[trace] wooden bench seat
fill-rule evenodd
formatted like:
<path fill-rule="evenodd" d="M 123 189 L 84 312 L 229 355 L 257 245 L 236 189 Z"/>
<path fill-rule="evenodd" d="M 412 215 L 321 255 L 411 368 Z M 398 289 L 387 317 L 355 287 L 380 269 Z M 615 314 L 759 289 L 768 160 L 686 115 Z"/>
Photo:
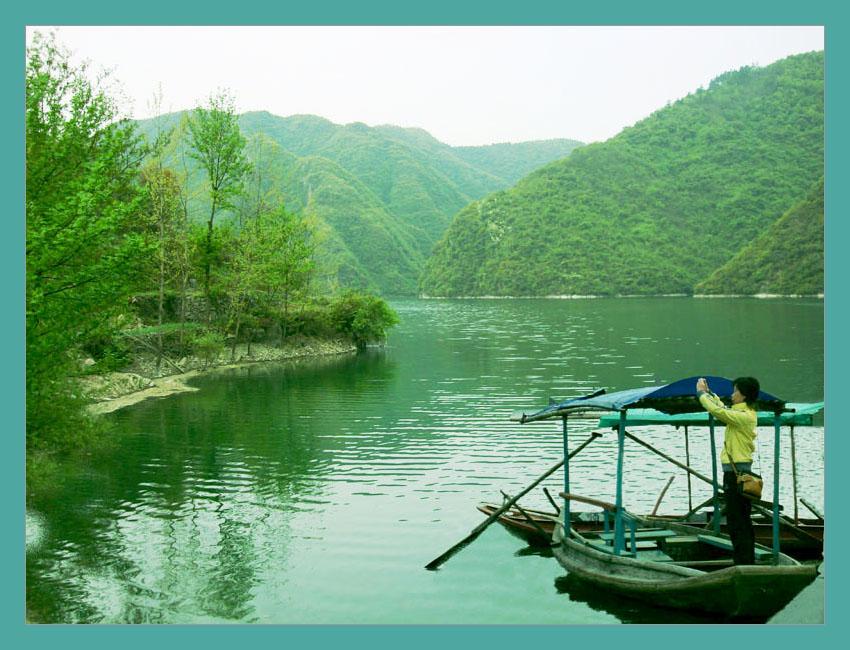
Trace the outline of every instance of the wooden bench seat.
<path fill-rule="evenodd" d="M 701 534 L 697 536 L 700 541 L 716 547 L 731 551 L 733 547 L 731 540 L 707 534 Z M 754 549 L 755 553 L 755 557 L 757 560 L 766 558 L 772 556 L 772 551 L 756 548 Z"/>

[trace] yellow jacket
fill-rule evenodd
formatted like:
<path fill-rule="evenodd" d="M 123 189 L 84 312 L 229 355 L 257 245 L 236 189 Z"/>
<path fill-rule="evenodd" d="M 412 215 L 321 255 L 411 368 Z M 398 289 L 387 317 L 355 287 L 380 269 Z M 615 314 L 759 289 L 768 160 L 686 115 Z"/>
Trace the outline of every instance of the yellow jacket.
<path fill-rule="evenodd" d="M 755 410 L 743 402 L 734 405 L 730 408 L 726 407 L 715 395 L 703 392 L 699 397 L 700 403 L 713 417 L 726 424 L 725 435 L 725 443 L 721 456 L 721 463 L 731 464 L 732 460 L 728 457 L 730 453 L 735 463 L 747 463 L 752 462 L 752 456 L 755 446 L 754 441 L 756 436 L 757 414 Z"/>

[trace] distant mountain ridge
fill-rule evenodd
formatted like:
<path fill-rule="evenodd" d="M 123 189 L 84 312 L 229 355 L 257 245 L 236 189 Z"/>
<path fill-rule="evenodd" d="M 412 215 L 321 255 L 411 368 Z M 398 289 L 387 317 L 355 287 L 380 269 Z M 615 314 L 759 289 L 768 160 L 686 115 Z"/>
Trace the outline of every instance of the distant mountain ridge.
<path fill-rule="evenodd" d="M 578 147 L 569 156 L 550 163 L 529 174 L 508 191 L 498 191 L 463 208 L 435 248 L 420 282 L 420 292 L 432 296 L 632 295 L 692 293 L 695 287 L 776 222 L 824 174 L 824 52 L 814 52 L 789 57 L 764 68 L 747 67 L 720 75 L 708 86 L 660 110 L 605 142 Z"/>
<path fill-rule="evenodd" d="M 339 126 L 317 116 L 299 115 L 283 118 L 264 112 L 242 114 L 239 124 L 246 134 L 261 132 L 295 156 L 320 156 L 333 161 L 356 176 L 401 220 L 424 231 L 430 239 L 426 250 L 442 235 L 457 212 L 470 201 L 496 190 L 509 187 L 521 176 L 533 171 L 541 160 L 547 162 L 567 155 L 581 142 L 570 140 L 555 140 L 529 144 L 528 150 L 543 149 L 546 153 L 536 155 L 531 162 L 502 165 L 513 174 L 501 176 L 465 160 L 475 148 L 455 148 L 440 142 L 423 130 L 386 125 L 371 127 L 358 122 Z"/>
<path fill-rule="evenodd" d="M 439 141 L 424 130 L 385 125 L 370 127 L 362 123 L 339 125 L 314 115 L 276 116 L 264 111 L 245 113 L 239 117 L 240 130 L 249 138 L 259 135 L 276 144 L 282 168 L 280 190 L 289 210 L 309 210 L 324 232 L 324 243 L 319 255 L 324 267 L 334 269 L 328 282 L 358 287 L 387 295 L 415 295 L 418 279 L 434 244 L 445 232 L 455 215 L 469 202 L 509 186 L 540 164 L 568 155 L 581 142 L 563 139 L 511 145 L 494 145 L 495 149 L 480 147 L 453 147 Z M 139 121 L 142 131 L 152 133 L 153 120 Z M 172 125 L 178 122 L 182 114 L 165 116 Z"/>

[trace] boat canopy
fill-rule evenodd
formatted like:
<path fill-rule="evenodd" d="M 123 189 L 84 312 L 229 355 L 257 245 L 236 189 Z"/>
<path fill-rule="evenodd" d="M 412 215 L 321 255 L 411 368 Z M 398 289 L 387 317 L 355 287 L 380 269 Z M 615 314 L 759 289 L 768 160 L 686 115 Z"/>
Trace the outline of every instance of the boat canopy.
<path fill-rule="evenodd" d="M 676 426 L 709 426 L 708 412 L 696 413 L 667 414 L 654 409 L 629 409 L 626 416 L 626 426 L 660 425 L 664 424 Z M 795 425 L 813 425 L 813 416 L 824 408 L 824 402 L 816 403 L 785 403 L 786 412 L 780 413 L 780 424 L 784 426 Z M 619 415 L 607 414 L 601 414 L 598 425 L 603 428 L 614 428 L 619 426 Z M 758 426 L 773 426 L 775 422 L 775 416 L 774 412 L 758 411 Z"/>
<path fill-rule="evenodd" d="M 522 413 L 520 423 L 563 417 L 564 479 L 564 521 L 570 521 L 570 495 L 568 439 L 568 420 L 570 415 L 600 415 L 600 425 L 618 429 L 618 438 L 614 540 L 614 554 L 619 555 L 624 549 L 623 467 L 624 443 L 626 437 L 635 438 L 625 430 L 628 424 L 661 424 L 684 425 L 687 442 L 687 425 L 708 425 L 712 464 L 713 508 L 713 529 L 716 536 L 720 531 L 720 510 L 717 453 L 715 442 L 715 419 L 710 417 L 696 396 L 697 377 L 690 377 L 666 385 L 633 389 L 610 393 L 600 390 L 584 396 L 552 404 L 531 414 Z M 773 548 L 774 564 L 779 564 L 779 532 L 780 428 L 783 423 L 791 425 L 792 462 L 794 441 L 793 424 L 811 424 L 812 416 L 823 408 L 823 402 L 812 404 L 790 404 L 761 390 L 754 405 L 759 415 L 758 424 L 774 424 Z M 722 377 L 706 377 L 709 389 L 728 406 L 732 403 L 733 381 Z"/>
<path fill-rule="evenodd" d="M 689 413 L 705 413 L 707 422 L 707 414 L 697 398 L 695 388 L 699 377 L 690 377 L 666 385 L 632 389 L 610 393 L 599 391 L 590 395 L 552 404 L 532 414 L 522 414 L 521 423 L 564 416 L 576 411 L 621 411 L 635 409 L 652 409 L 666 415 L 673 415 Z M 733 381 L 727 378 L 706 376 L 706 379 L 710 390 L 714 393 L 727 405 L 731 405 L 731 396 L 734 390 Z M 757 411 L 774 414 L 786 411 L 786 402 L 760 390 L 756 406 Z"/>

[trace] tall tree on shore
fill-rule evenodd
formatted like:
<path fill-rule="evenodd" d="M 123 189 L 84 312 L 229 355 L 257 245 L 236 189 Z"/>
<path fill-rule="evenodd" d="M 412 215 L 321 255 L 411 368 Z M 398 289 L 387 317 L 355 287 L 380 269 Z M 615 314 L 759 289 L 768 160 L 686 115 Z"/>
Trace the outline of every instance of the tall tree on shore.
<path fill-rule="evenodd" d="M 312 238 L 312 233 L 303 215 L 287 211 L 282 205 L 264 216 L 262 229 L 264 244 L 273 254 L 266 257 L 264 277 L 266 289 L 271 301 L 278 305 L 277 313 L 282 325 L 282 339 L 286 339 L 289 322 L 289 309 L 294 297 L 300 294 L 305 294 L 316 265 L 314 258 L 315 248 Z"/>
<path fill-rule="evenodd" d="M 73 372 L 73 351 L 93 337 L 108 335 L 137 278 L 135 261 L 150 252 L 137 228 L 143 198 L 137 180 L 144 153 L 132 125 L 119 119 L 115 102 L 104 88 L 89 79 L 85 66 L 74 67 L 54 37 L 37 34 L 26 53 L 26 409 L 28 446 L 73 444 L 85 427 L 82 406 L 66 378 Z"/>
<path fill-rule="evenodd" d="M 243 179 L 251 166 L 244 151 L 246 142 L 240 131 L 235 112 L 235 102 L 227 91 L 220 91 L 210 97 L 208 107 L 197 107 L 189 123 L 189 136 L 192 147 L 191 155 L 204 169 L 207 176 L 210 208 L 202 263 L 204 272 L 204 289 L 207 306 L 207 320 L 209 324 L 211 311 L 210 274 L 214 253 L 213 230 L 215 217 L 219 210 L 233 208 L 233 199 L 243 190 Z"/>
<path fill-rule="evenodd" d="M 188 137 L 190 120 L 188 114 L 184 114 L 179 124 L 174 131 L 169 149 L 173 152 L 179 192 L 177 196 L 180 215 L 176 224 L 172 263 L 174 271 L 174 285 L 179 297 L 179 307 L 178 320 L 180 325 L 178 347 L 178 357 L 183 358 L 185 343 L 185 328 L 187 317 L 187 295 L 189 288 L 190 279 L 198 261 L 197 256 L 197 241 L 206 239 L 202 234 L 203 224 L 193 223 L 190 217 L 190 205 L 196 198 L 200 190 L 193 185 L 189 161 L 189 148 Z"/>
<path fill-rule="evenodd" d="M 156 270 L 158 298 L 157 303 L 157 347 L 156 374 L 160 376 L 164 350 L 163 340 L 164 306 L 166 287 L 174 271 L 173 264 L 176 250 L 179 246 L 177 239 L 179 228 L 181 187 L 176 173 L 165 166 L 165 157 L 169 153 L 168 148 L 173 141 L 176 128 L 164 126 L 162 113 L 162 92 L 160 88 L 151 101 L 151 107 L 154 114 L 160 116 L 155 119 L 155 135 L 147 161 L 142 171 L 142 182 L 146 191 L 147 209 L 157 244 Z"/>

